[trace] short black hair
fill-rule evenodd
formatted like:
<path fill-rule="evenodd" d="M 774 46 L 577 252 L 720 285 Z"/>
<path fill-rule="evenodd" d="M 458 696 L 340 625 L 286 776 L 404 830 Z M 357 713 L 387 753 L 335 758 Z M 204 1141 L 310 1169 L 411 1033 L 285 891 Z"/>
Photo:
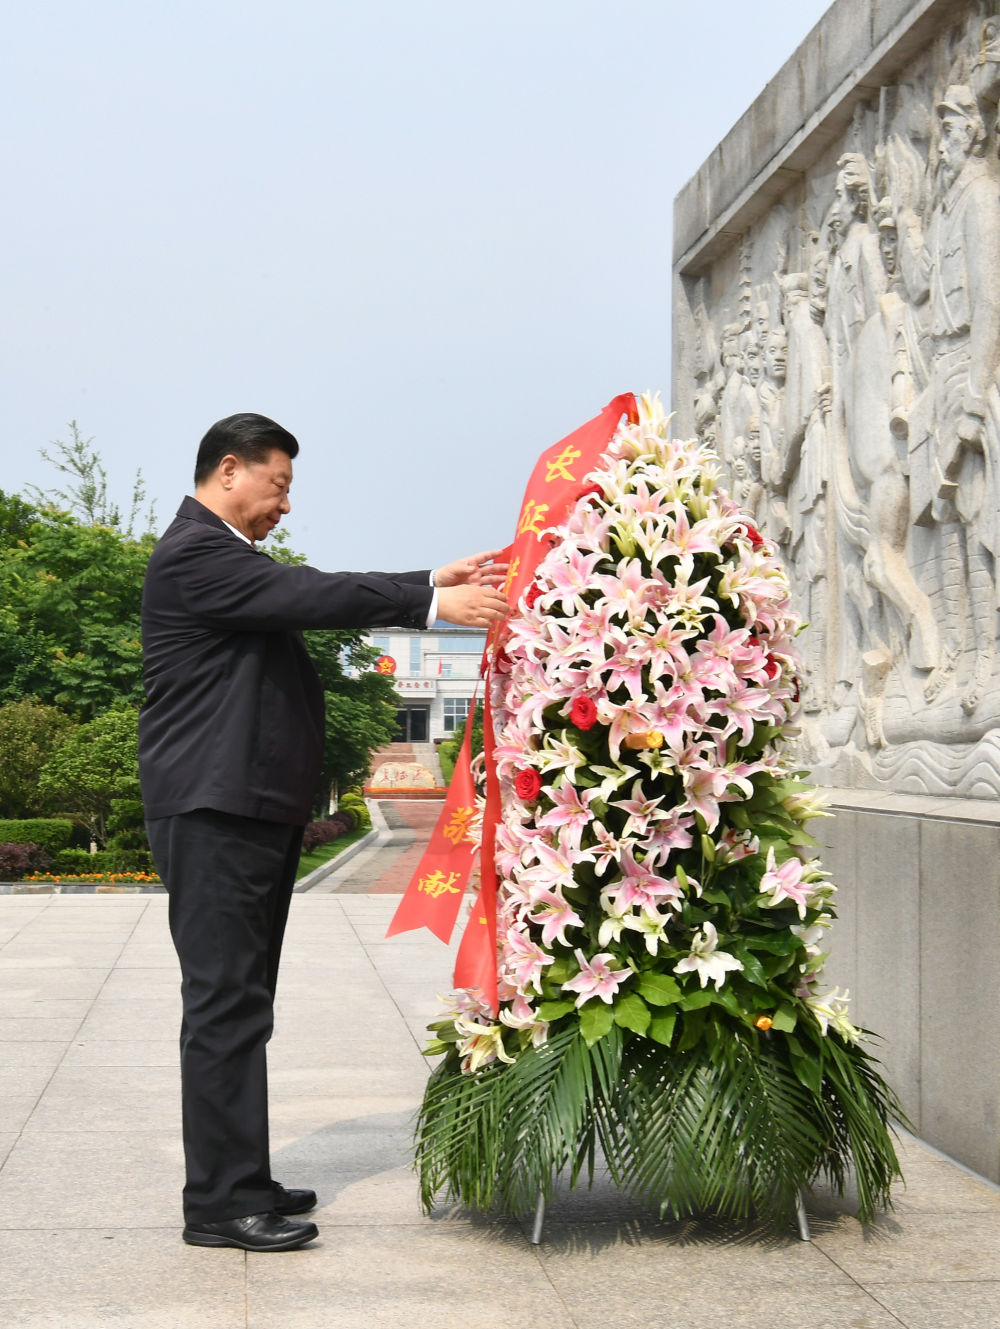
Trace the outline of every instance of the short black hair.
<path fill-rule="evenodd" d="M 265 461 L 272 450 L 279 449 L 293 459 L 298 455 L 299 444 L 293 435 L 268 417 L 254 413 L 239 413 L 221 419 L 211 426 L 200 442 L 194 474 L 194 481 L 196 486 L 212 474 L 224 457 L 231 454 L 246 463 L 257 463 Z"/>

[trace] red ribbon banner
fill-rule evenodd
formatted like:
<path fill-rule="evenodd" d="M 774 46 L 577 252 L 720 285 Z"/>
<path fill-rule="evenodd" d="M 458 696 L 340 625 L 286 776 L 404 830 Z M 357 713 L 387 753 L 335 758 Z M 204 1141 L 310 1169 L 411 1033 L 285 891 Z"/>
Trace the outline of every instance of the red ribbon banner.
<path fill-rule="evenodd" d="M 386 937 L 425 926 L 445 943 L 449 942 L 472 869 L 476 845 L 469 835 L 469 828 L 476 814 L 476 798 L 471 766 L 471 736 L 476 700 L 475 694 L 470 704 L 463 742 L 457 758 L 454 774 L 438 821 L 425 852 L 386 933 Z"/>
<path fill-rule="evenodd" d="M 630 392 L 616 397 L 599 415 L 542 453 L 527 484 L 509 557 L 510 565 L 504 594 L 515 609 L 549 548 L 548 529 L 562 524 L 583 490 L 583 478 L 594 468 L 625 415 L 633 424 L 639 419 L 635 397 Z M 426 926 L 447 943 L 451 936 L 465 885 L 472 871 L 475 847 L 464 838 L 456 838 L 464 816 L 476 806 L 470 766 L 470 737 L 474 700 L 464 740 L 439 823 L 386 935 Z M 493 757 L 494 737 L 490 700 L 490 671 L 503 626 L 499 624 L 490 632 L 484 657 L 486 692 L 484 711 L 484 753 L 487 784 L 481 850 L 481 886 L 459 948 L 454 977 L 457 988 L 479 989 L 494 1011 L 498 1010 L 496 947 L 496 902 L 495 835 L 501 812 L 499 784 Z M 442 834 L 451 842 L 443 845 Z"/>

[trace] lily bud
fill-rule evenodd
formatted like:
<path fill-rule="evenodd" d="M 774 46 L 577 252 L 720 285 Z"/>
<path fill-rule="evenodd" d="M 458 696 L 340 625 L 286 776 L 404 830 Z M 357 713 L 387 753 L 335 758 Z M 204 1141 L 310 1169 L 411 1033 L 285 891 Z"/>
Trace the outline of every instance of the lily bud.
<path fill-rule="evenodd" d="M 631 750 L 656 750 L 662 748 L 664 741 L 664 736 L 660 731 L 651 730 L 627 735 L 624 740 L 624 745 Z"/>

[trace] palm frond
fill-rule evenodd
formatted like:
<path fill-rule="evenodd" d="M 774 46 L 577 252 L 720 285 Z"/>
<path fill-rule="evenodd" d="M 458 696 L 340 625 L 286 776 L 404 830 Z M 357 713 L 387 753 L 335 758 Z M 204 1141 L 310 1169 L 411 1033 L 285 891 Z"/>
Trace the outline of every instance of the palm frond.
<path fill-rule="evenodd" d="M 474 1074 L 461 1073 L 456 1058 L 439 1066 L 431 1077 L 417 1123 L 416 1154 L 423 1203 L 428 1210 L 439 1193 L 472 1208 L 529 1212 L 539 1192 L 549 1200 L 561 1175 L 575 1186 L 583 1176 L 591 1183 L 599 1150 L 615 1184 L 663 1213 L 678 1217 L 708 1212 L 739 1219 L 755 1214 L 778 1224 L 791 1218 L 800 1189 L 823 1176 L 842 1191 L 849 1171 L 856 1173 L 862 1219 L 890 1203 L 890 1185 L 900 1174 L 888 1123 L 903 1120 L 899 1105 L 865 1052 L 832 1035 L 809 1054 L 822 1058 L 823 1074 L 817 1089 L 810 1088 L 796 1072 L 789 1039 L 728 1039 L 722 1052 L 703 1041 L 684 1053 L 616 1028 L 589 1047 L 574 1023 L 554 1032 L 546 1046 L 525 1050 L 512 1065 L 491 1065 Z"/>

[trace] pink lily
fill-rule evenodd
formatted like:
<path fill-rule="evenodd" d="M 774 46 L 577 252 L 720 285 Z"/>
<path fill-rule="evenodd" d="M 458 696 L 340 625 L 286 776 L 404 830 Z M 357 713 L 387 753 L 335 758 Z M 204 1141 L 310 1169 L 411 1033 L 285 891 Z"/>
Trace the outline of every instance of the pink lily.
<path fill-rule="evenodd" d="M 632 970 L 628 968 L 612 970 L 609 963 L 615 959 L 611 953 L 601 953 L 588 960 L 578 948 L 575 953 L 580 969 L 579 973 L 573 978 L 565 981 L 562 986 L 565 991 L 573 991 L 579 994 L 575 1002 L 576 1008 L 580 1007 L 595 996 L 610 1005 L 619 988 L 632 974 Z"/>
<path fill-rule="evenodd" d="M 577 928 L 583 926 L 583 920 L 559 892 L 546 890 L 537 894 L 535 902 L 535 912 L 528 916 L 531 923 L 542 926 L 542 944 L 548 948 L 556 941 L 565 946 L 569 945 L 565 936 L 565 928 L 570 927 Z"/>
<path fill-rule="evenodd" d="M 523 991 L 531 986 L 541 994 L 541 977 L 544 967 L 554 962 L 555 957 L 546 953 L 538 944 L 532 941 L 523 932 L 515 930 L 507 933 L 503 940 L 502 953 L 502 964 L 513 979 L 517 988 Z"/>
<path fill-rule="evenodd" d="M 771 897 L 761 903 L 766 907 L 777 907 L 787 900 L 796 904 L 800 919 L 804 918 L 814 892 L 809 884 L 802 881 L 805 866 L 799 858 L 792 856 L 779 866 L 776 861 L 773 847 L 769 847 L 767 856 L 765 872 L 760 881 L 760 893 Z"/>
<path fill-rule="evenodd" d="M 588 807 L 595 793 L 591 788 L 580 793 L 573 784 L 567 781 L 549 793 L 555 804 L 538 821 L 539 828 L 560 830 L 560 843 L 570 852 L 579 850 L 584 828 L 592 822 L 593 816 Z"/>

